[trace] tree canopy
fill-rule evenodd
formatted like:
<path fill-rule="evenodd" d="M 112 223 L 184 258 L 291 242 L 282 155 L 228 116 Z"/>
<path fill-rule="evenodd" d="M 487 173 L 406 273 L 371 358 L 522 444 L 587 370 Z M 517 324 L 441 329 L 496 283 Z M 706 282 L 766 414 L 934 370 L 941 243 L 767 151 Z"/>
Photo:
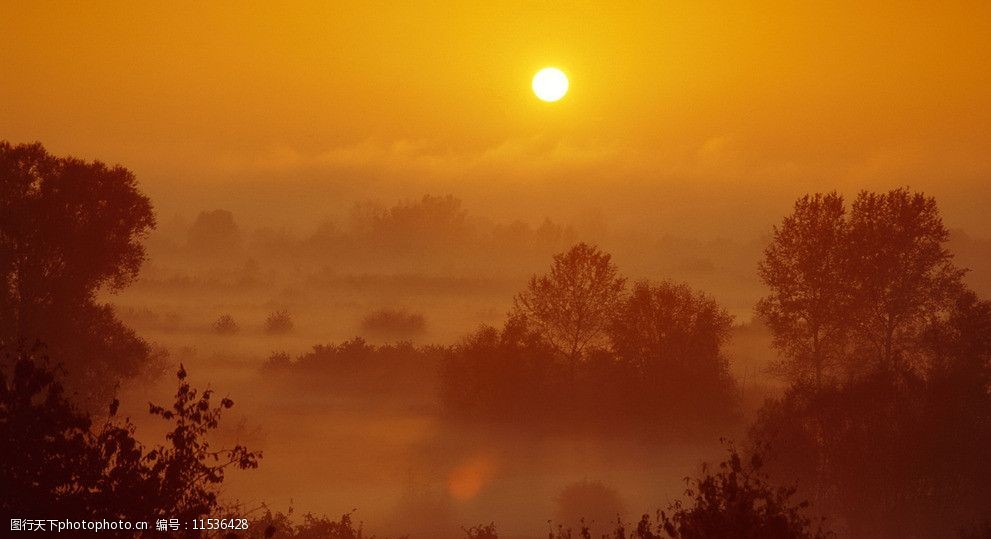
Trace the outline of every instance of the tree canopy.
<path fill-rule="evenodd" d="M 579 361 L 590 345 L 602 344 L 621 300 L 625 289 L 625 279 L 621 277 L 610 255 L 591 245 L 579 243 L 566 252 L 555 255 L 549 272 L 545 275 L 532 277 L 526 289 L 516 296 L 512 315 L 534 330 L 573 364 Z"/>
<path fill-rule="evenodd" d="M 150 353 L 149 345 L 117 320 L 110 307 L 97 302 L 97 293 L 102 289 L 116 291 L 134 280 L 146 255 L 141 241 L 156 224 L 150 200 L 138 191 L 135 176 L 126 168 L 48 154 L 40 144 L 16 145 L 0 141 L 0 347 L 8 350 L 41 342 L 50 356 L 70 373 L 71 392 L 91 403 L 106 402 L 117 380 L 140 373 Z"/>
<path fill-rule="evenodd" d="M 945 313 L 956 296 L 964 291 L 961 280 L 965 271 L 955 266 L 946 244 L 949 237 L 933 198 L 901 188 L 884 193 L 861 192 L 848 211 L 842 197 L 834 193 L 805 196 L 797 201 L 793 211 L 776 229 L 759 267 L 759 275 L 771 293 L 760 300 L 755 311 L 769 325 L 782 358 L 781 371 L 789 379 L 821 387 L 825 381 L 863 374 L 879 367 L 904 370 L 919 367 L 919 340 L 925 329 Z"/>

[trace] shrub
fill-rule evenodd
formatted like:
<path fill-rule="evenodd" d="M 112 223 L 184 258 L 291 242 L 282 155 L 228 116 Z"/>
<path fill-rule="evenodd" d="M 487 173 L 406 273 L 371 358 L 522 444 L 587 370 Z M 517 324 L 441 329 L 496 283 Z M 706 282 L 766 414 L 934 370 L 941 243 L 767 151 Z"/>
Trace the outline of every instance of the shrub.
<path fill-rule="evenodd" d="M 165 421 L 169 428 L 164 441 L 149 448 L 138 441 L 134 424 L 116 417 L 119 401 L 113 400 L 101 424 L 66 400 L 65 392 L 44 358 L 35 358 L 30 352 L 18 352 L 18 356 L 5 358 L 13 363 L 10 372 L 0 372 L 0 462 L 0 484 L 6 486 L 0 494 L 0 513 L 16 515 L 41 514 L 56 506 L 63 517 L 77 520 L 165 518 L 175 517 L 186 521 L 213 514 L 220 509 L 219 492 L 227 471 L 255 469 L 261 456 L 241 445 L 225 448 L 209 443 L 224 411 L 235 406 L 229 398 L 215 399 L 212 389 L 200 391 L 191 386 L 181 365 L 177 373 L 178 387 L 173 404 L 166 407 L 149 404 L 149 413 Z M 134 537 L 131 533 L 108 532 L 107 537 Z"/>
<path fill-rule="evenodd" d="M 285 352 L 273 352 L 263 364 L 261 368 L 263 372 L 271 374 L 287 372 L 293 365 L 290 355 Z"/>
<path fill-rule="evenodd" d="M 415 346 L 408 342 L 376 346 L 359 337 L 337 344 L 315 345 L 310 351 L 300 354 L 291 360 L 289 355 L 283 352 L 272 354 L 261 367 L 262 374 L 285 372 L 296 388 L 325 388 L 331 383 L 337 392 L 376 392 L 375 402 L 380 402 L 385 396 L 400 395 L 407 399 L 414 395 L 431 399 L 435 396 L 433 382 L 444 349 L 436 346 Z"/>
<path fill-rule="evenodd" d="M 670 514 L 661 511 L 656 526 L 657 534 L 651 534 L 652 525 L 648 514 L 643 516 L 637 527 L 638 537 L 661 539 L 661 532 L 672 538 L 697 539 L 712 537 L 756 537 L 790 539 L 824 539 L 832 535 L 805 515 L 809 502 L 794 500 L 795 488 L 772 485 L 763 470 L 763 459 L 758 453 L 744 459 L 731 445 L 729 449 L 729 457 L 714 469 L 704 465 L 701 477 L 686 478 L 687 487 L 685 493 L 689 502 L 676 501 L 669 508 Z"/>
<path fill-rule="evenodd" d="M 265 329 L 268 334 L 282 334 L 289 333 L 294 327 L 293 321 L 291 315 L 285 310 L 280 310 L 270 314 L 265 321 Z"/>
<path fill-rule="evenodd" d="M 239 331 L 239 327 L 233 317 L 229 314 L 223 314 L 213 323 L 213 329 L 215 333 L 223 335 L 230 335 L 235 334 Z"/>

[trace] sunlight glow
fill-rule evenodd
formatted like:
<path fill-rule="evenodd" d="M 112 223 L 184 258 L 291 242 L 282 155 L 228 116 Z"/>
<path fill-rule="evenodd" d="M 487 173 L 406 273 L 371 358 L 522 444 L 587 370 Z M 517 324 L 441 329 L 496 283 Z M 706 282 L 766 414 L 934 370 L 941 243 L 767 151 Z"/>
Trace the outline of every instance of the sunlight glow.
<path fill-rule="evenodd" d="M 553 67 L 549 67 L 540 70 L 535 75 L 532 81 L 532 87 L 535 94 L 539 99 L 548 102 L 555 102 L 564 97 L 568 90 L 569 86 L 569 82 L 567 76 L 559 69 Z"/>

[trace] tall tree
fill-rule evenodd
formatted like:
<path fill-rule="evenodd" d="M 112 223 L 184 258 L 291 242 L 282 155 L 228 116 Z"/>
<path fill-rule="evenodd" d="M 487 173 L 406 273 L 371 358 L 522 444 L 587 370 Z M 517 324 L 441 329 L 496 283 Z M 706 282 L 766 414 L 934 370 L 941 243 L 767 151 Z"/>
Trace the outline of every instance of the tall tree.
<path fill-rule="evenodd" d="M 962 278 L 966 271 L 953 265 L 953 256 L 946 246 L 949 234 L 942 221 L 935 199 L 903 188 L 883 193 L 862 192 L 852 204 L 848 237 L 850 252 L 848 280 L 852 286 L 852 297 L 856 298 L 857 314 L 852 319 L 858 336 L 859 346 L 886 367 L 905 367 L 918 349 L 919 336 L 937 315 L 943 314 L 963 291 Z"/>
<path fill-rule="evenodd" d="M 849 267 L 847 243 L 849 236 L 843 197 L 835 193 L 807 195 L 796 202 L 793 211 L 774 231 L 773 239 L 759 265 L 759 276 L 772 292 L 758 302 L 756 312 L 769 325 L 774 337 L 774 344 L 783 357 L 778 366 L 791 380 L 810 382 L 818 388 L 840 360 L 846 340 L 852 298 L 847 273 Z"/>
<path fill-rule="evenodd" d="M 771 292 L 758 308 L 775 333 L 776 344 L 795 361 L 803 356 L 792 351 L 808 350 L 809 333 L 788 331 L 810 321 L 809 312 L 779 298 L 828 289 L 839 307 L 826 320 L 839 330 L 835 358 L 846 375 L 833 384 L 811 387 L 798 380 L 779 398 L 767 400 L 750 434 L 758 444 L 771 449 L 774 474 L 809 490 L 820 509 L 839 517 L 851 537 L 885 537 L 912 534 L 928 537 L 955 537 L 959 529 L 973 524 L 988 511 L 989 470 L 979 455 L 991 437 L 991 339 L 991 305 L 967 290 L 961 281 L 965 271 L 955 266 L 946 244 L 948 236 L 933 198 L 898 188 L 886 193 L 860 193 L 845 219 L 838 198 L 832 213 L 837 234 L 829 252 L 839 254 L 835 270 L 827 275 L 827 287 L 811 288 L 810 272 L 789 272 L 794 261 L 803 260 L 814 268 L 826 267 L 816 241 L 828 236 L 819 228 L 797 224 L 816 221 L 807 217 L 810 197 L 798 201 L 795 214 L 786 219 L 760 267 Z M 780 320 L 799 322 L 793 325 L 775 325 Z"/>
<path fill-rule="evenodd" d="M 900 369 L 919 367 L 922 334 L 940 317 L 945 317 L 956 298 L 965 291 L 961 280 L 966 271 L 955 266 L 946 244 L 949 237 L 933 198 L 903 188 L 884 193 L 860 193 L 847 214 L 842 198 L 835 194 L 805 196 L 796 203 L 794 210 L 774 232 L 774 237 L 759 266 L 760 277 L 772 291 L 757 304 L 756 312 L 770 326 L 776 346 L 782 354 L 786 374 L 794 381 L 812 381 L 814 387 L 821 388 L 824 378 L 838 372 L 856 376 L 879 368 Z"/>
<path fill-rule="evenodd" d="M 579 243 L 565 253 L 555 255 L 549 274 L 541 276 L 533 276 L 525 290 L 516 296 L 512 316 L 537 332 L 566 358 L 573 367 L 580 360 L 589 345 L 604 343 L 606 332 L 617 310 L 625 290 L 625 279 L 620 277 L 610 255 L 591 245 Z"/>
<path fill-rule="evenodd" d="M 109 391 L 119 379 L 139 373 L 149 355 L 149 345 L 118 321 L 109 306 L 98 303 L 96 294 L 101 290 L 117 291 L 134 280 L 145 256 L 141 241 L 156 224 L 149 199 L 138 191 L 134 175 L 126 168 L 49 155 L 40 144 L 16 145 L 0 141 L 0 347 L 9 349 L 40 342 L 48 348 L 48 354 L 68 371 L 71 390 L 92 402 L 106 402 Z"/>

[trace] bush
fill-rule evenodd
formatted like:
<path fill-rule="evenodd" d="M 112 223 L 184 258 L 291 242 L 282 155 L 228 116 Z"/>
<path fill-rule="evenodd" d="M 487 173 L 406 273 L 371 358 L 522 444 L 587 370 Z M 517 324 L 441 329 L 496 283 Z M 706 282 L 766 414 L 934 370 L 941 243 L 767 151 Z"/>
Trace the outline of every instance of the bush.
<path fill-rule="evenodd" d="M 377 346 L 357 337 L 339 344 L 315 345 L 310 351 L 300 355 L 292 362 L 285 353 L 273 354 L 265 364 L 269 370 L 288 369 L 288 373 L 300 387 L 313 385 L 324 387 L 331 382 L 338 391 L 373 391 L 383 393 L 375 398 L 379 401 L 385 395 L 434 395 L 433 381 L 444 349 L 434 346 L 415 346 L 407 342 Z"/>
<path fill-rule="evenodd" d="M 662 511 L 656 524 L 657 534 L 650 534 L 651 524 L 649 515 L 643 515 L 637 529 L 638 537 L 661 539 L 662 530 L 669 538 L 702 539 L 712 537 L 755 537 L 789 539 L 824 539 L 832 534 L 815 525 L 805 514 L 810 503 L 793 501 L 796 488 L 770 485 L 767 475 L 762 471 L 763 459 L 758 453 L 745 459 L 731 446 L 728 459 L 720 463 L 715 471 L 704 465 L 701 477 L 687 478 L 685 495 L 690 501 L 686 504 L 679 500 L 669 507 L 670 515 Z"/>
<path fill-rule="evenodd" d="M 221 335 L 230 335 L 235 334 L 239 331 L 239 327 L 233 317 L 229 314 L 222 315 L 214 322 L 213 327 L 214 332 Z"/>
<path fill-rule="evenodd" d="M 423 333 L 426 329 L 426 323 L 425 318 L 422 314 L 409 312 L 404 309 L 390 309 L 386 308 L 374 311 L 366 315 L 361 323 L 362 330 L 370 334 L 408 336 Z"/>
<path fill-rule="evenodd" d="M 291 315 L 285 310 L 280 310 L 270 314 L 265 321 L 265 329 L 268 334 L 283 334 L 291 332 L 294 326 Z"/>
<path fill-rule="evenodd" d="M 263 363 L 261 368 L 264 373 L 273 374 L 283 373 L 289 371 L 293 364 L 290 355 L 285 352 L 273 352 L 265 362 Z"/>
<path fill-rule="evenodd" d="M 220 508 L 219 491 L 228 469 L 256 469 L 260 455 L 238 444 L 226 449 L 209 443 L 223 412 L 233 407 L 234 403 L 226 397 L 217 401 L 212 390 L 198 391 L 188 383 L 186 371 L 180 366 L 174 403 L 166 407 L 149 404 L 149 413 L 165 421 L 169 428 L 164 441 L 148 449 L 136 439 L 134 424 L 117 418 L 118 401 L 114 400 L 100 425 L 67 401 L 62 386 L 45 363 L 22 351 L 12 361 L 10 372 L 0 371 L 0 460 L 5 464 L 0 467 L 0 513 L 15 515 L 42 514 L 57 507 L 61 517 L 77 520 L 137 520 L 175 517 L 185 521 L 215 514 Z M 133 537 L 133 532 L 119 533 L 109 531 L 107 537 Z"/>

